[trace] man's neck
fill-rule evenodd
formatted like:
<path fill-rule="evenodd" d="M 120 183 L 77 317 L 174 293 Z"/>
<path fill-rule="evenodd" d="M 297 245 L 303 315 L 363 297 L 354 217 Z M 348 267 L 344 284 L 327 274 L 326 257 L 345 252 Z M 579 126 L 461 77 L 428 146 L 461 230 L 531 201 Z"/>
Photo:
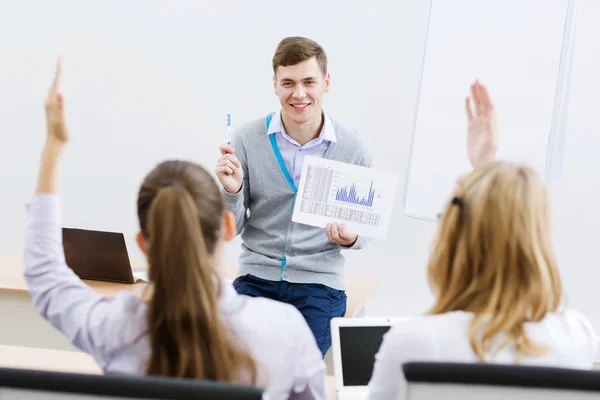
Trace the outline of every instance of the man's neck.
<path fill-rule="evenodd" d="M 322 113 L 319 114 L 317 118 L 313 118 L 305 123 L 301 124 L 294 123 L 285 113 L 282 113 L 282 121 L 285 131 L 290 137 L 298 142 L 302 146 L 319 136 L 324 123 L 324 119 Z"/>

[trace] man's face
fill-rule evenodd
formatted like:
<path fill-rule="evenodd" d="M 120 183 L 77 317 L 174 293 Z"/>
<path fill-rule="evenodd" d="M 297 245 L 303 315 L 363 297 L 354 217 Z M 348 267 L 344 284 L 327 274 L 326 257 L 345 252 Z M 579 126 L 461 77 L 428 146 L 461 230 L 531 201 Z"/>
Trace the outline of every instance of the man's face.
<path fill-rule="evenodd" d="M 274 83 L 275 91 L 279 98 L 283 112 L 294 122 L 298 124 L 303 124 L 315 118 L 321 118 L 321 113 L 323 94 L 329 89 L 330 81 L 330 75 L 323 73 L 315 57 L 306 60 L 295 65 L 285 66 L 279 66 L 274 77 Z"/>

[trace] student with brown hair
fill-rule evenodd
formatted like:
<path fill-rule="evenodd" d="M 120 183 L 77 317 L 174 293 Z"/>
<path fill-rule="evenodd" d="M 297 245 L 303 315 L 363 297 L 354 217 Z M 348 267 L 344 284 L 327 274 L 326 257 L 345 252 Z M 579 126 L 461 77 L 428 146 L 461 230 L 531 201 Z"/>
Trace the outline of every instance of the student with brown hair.
<path fill-rule="evenodd" d="M 225 209 L 219 187 L 204 168 L 184 161 L 166 161 L 154 168 L 143 182 L 138 195 L 138 214 L 141 230 L 137 237 L 139 245 L 147 256 L 152 287 L 147 302 L 128 292 L 122 292 L 114 299 L 99 295 L 82 282 L 66 264 L 62 244 L 60 201 L 58 195 L 60 159 L 69 138 L 60 88 L 60 63 L 46 103 L 47 136 L 42 155 L 36 195 L 28 207 L 28 221 L 25 240 L 24 272 L 35 309 L 82 350 L 93 355 L 105 372 L 155 375 L 241 383 L 265 387 L 272 399 L 296 398 L 319 399 L 328 397 L 325 387 L 325 366 L 310 330 L 300 313 L 291 306 L 265 299 L 255 299 L 237 294 L 231 285 L 219 277 L 223 259 L 224 243 L 236 237 L 234 216 Z"/>
<path fill-rule="evenodd" d="M 562 287 L 550 237 L 548 194 L 541 177 L 529 167 L 496 161 L 497 133 L 495 111 L 486 88 L 477 82 L 471 87 L 475 111 L 467 98 L 468 130 L 468 154 L 474 170 L 459 180 L 443 212 L 428 262 L 428 279 L 435 296 L 434 304 L 426 315 L 397 324 L 386 335 L 377 355 L 372 379 L 369 385 L 370 398 L 376 400 L 398 399 L 404 381 L 401 364 L 411 361 L 512 363 L 590 369 L 596 352 L 596 335 L 588 320 L 575 310 L 564 307 Z"/>
<path fill-rule="evenodd" d="M 365 141 L 354 130 L 344 127 L 324 113 L 322 106 L 324 94 L 329 90 L 331 77 L 327 69 L 327 56 L 322 47 L 311 39 L 300 37 L 287 37 L 279 43 L 272 60 L 274 90 L 280 101 L 281 109 L 243 125 L 233 134 L 231 145 L 222 145 L 216 173 L 223 188 L 227 208 L 235 214 L 237 228 L 243 239 L 238 278 L 233 282 L 238 293 L 275 299 L 295 306 L 305 317 L 324 356 L 331 344 L 330 320 L 345 315 L 346 303 L 343 249 L 359 249 L 367 245 L 368 239 L 349 232 L 343 224 L 331 224 L 325 229 L 292 222 L 292 211 L 305 157 L 311 156 L 339 161 L 362 166 L 371 166 L 370 155 Z"/>

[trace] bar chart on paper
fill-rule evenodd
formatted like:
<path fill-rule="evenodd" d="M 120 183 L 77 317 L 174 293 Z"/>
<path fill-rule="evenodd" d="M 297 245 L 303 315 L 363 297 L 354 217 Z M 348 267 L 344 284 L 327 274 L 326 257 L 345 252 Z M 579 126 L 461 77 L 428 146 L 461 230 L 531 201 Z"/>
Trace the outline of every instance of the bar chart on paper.
<path fill-rule="evenodd" d="M 336 200 L 356 205 L 361 205 L 369 207 L 372 207 L 375 194 L 375 192 L 373 189 L 373 181 L 371 181 L 368 195 L 362 199 L 357 197 L 356 187 L 354 182 L 350 188 L 346 187 L 338 189 L 336 195 Z"/>
<path fill-rule="evenodd" d="M 304 166 L 294 209 L 293 221 L 321 227 L 333 222 L 345 224 L 351 232 L 375 238 L 385 239 L 393 206 L 398 178 L 397 174 L 314 157 L 305 157 Z"/>

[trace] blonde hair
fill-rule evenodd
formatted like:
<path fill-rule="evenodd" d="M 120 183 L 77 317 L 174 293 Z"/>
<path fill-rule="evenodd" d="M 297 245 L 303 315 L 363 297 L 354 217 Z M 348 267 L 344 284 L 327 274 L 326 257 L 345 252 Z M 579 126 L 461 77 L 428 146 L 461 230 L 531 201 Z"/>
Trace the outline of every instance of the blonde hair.
<path fill-rule="evenodd" d="M 443 212 L 428 264 L 429 285 L 436 295 L 436 300 L 428 314 L 439 314 L 459 310 L 472 312 L 474 316 L 469 332 L 470 343 L 479 360 L 484 362 L 488 355 L 508 346 L 515 346 L 517 364 L 523 356 L 540 356 L 547 349 L 534 343 L 525 333 L 524 323 L 541 321 L 548 312 L 556 311 L 561 303 L 562 288 L 551 243 L 548 198 L 544 183 L 538 174 L 529 168 L 505 162 L 495 162 L 476 169 L 459 181 L 451 198 Z M 506 339 L 498 344 L 495 340 L 503 333 Z"/>

